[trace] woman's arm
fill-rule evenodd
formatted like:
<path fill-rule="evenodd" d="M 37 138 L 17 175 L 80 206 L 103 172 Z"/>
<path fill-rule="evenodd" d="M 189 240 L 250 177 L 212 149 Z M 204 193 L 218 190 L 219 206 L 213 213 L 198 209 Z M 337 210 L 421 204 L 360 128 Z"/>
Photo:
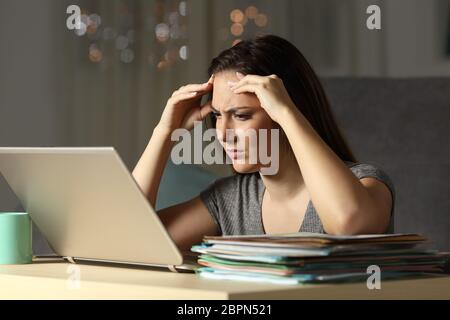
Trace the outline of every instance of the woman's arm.
<path fill-rule="evenodd" d="M 153 207 L 155 207 L 157 194 L 162 175 L 174 142 L 171 139 L 172 132 L 177 129 L 181 128 L 191 130 L 196 121 L 202 121 L 211 111 L 210 101 L 201 106 L 201 97 L 212 90 L 214 77 L 212 75 L 209 80 L 202 84 L 189 84 L 181 87 L 173 93 L 167 102 L 160 120 L 154 130 L 151 138 L 144 152 L 138 162 L 132 173 L 136 181 L 150 202 Z"/>
<path fill-rule="evenodd" d="M 392 197 L 389 190 L 385 184 L 373 178 L 358 179 L 345 164 L 321 138 L 306 119 L 297 109 L 289 108 L 285 112 L 281 123 L 290 143 L 302 173 L 303 179 L 326 232 L 332 234 L 347 234 L 380 233 L 384 232 L 389 224 L 392 201 Z"/>
<path fill-rule="evenodd" d="M 171 131 L 161 126 L 156 126 L 149 142 L 133 171 L 132 174 L 134 178 L 149 201 L 153 208 L 155 207 L 157 194 L 164 169 L 170 154 L 170 152 L 174 142 L 170 140 Z"/>
<path fill-rule="evenodd" d="M 209 213 L 208 210 L 199 197 L 161 210 L 157 212 L 169 234 L 180 250 L 189 250 L 195 244 L 200 243 L 204 235 L 219 235 L 219 229 Z M 172 147 L 174 142 L 170 141 L 170 130 L 169 132 L 163 128 L 157 126 L 154 130 L 153 134 L 142 156 L 133 171 L 133 175 L 138 184 L 151 203 L 155 208 L 156 197 L 159 187 L 161 178 Z"/>
<path fill-rule="evenodd" d="M 172 132 L 176 129 L 181 128 L 189 130 L 193 128 L 195 122 L 203 119 L 211 112 L 210 103 L 200 105 L 201 97 L 212 89 L 213 76 L 205 84 L 190 84 L 182 87 L 174 92 L 167 102 L 159 123 L 155 128 L 148 144 L 133 171 L 132 175 L 152 206 L 156 206 L 157 195 L 162 175 L 174 143 L 171 139 Z M 187 250 L 194 244 L 200 242 L 204 235 L 215 235 L 219 234 L 219 229 L 200 198 L 196 198 L 161 210 L 157 213 L 172 239 L 181 250 Z"/>

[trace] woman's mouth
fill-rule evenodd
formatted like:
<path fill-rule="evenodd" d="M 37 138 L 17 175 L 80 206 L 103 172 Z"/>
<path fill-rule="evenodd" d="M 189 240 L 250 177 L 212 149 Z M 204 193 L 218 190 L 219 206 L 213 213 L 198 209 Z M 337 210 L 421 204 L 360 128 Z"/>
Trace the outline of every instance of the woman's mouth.
<path fill-rule="evenodd" d="M 227 154 L 228 154 L 231 159 L 237 159 L 241 157 L 242 157 L 243 153 L 243 151 L 242 150 L 234 149 L 226 149 Z"/>

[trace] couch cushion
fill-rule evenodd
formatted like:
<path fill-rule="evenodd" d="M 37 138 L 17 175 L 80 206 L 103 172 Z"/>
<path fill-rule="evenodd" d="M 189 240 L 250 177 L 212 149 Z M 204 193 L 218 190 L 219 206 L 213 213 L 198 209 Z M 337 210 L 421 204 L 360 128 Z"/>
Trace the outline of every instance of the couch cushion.
<path fill-rule="evenodd" d="M 355 154 L 359 161 L 377 164 L 389 174 L 395 184 L 397 195 L 395 213 L 395 232 L 415 232 L 424 234 L 435 242 L 435 246 L 442 250 L 450 250 L 450 87 L 450 78 L 419 78 L 397 79 L 369 78 L 326 78 L 323 82 L 337 119 Z"/>

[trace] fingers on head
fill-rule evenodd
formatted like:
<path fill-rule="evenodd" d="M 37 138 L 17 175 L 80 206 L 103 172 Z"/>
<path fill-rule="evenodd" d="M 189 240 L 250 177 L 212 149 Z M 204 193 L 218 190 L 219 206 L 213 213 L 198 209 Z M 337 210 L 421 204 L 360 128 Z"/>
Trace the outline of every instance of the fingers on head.
<path fill-rule="evenodd" d="M 172 96 L 169 100 L 170 100 L 170 102 L 174 104 L 179 102 L 183 100 L 186 100 L 192 98 L 197 97 L 198 93 L 194 91 L 195 92 L 182 92 Z"/>
<path fill-rule="evenodd" d="M 178 95 L 178 94 L 187 92 L 200 91 L 207 91 L 211 89 L 210 86 L 213 83 L 207 82 L 206 83 L 200 84 L 191 84 L 180 87 L 179 89 L 173 92 L 172 96 Z"/>

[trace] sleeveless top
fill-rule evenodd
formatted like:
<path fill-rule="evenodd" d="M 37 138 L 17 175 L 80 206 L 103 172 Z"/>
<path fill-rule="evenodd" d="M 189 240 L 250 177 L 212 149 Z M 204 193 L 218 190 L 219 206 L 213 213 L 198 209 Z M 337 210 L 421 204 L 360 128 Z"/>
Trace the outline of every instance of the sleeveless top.
<path fill-rule="evenodd" d="M 263 196 L 265 187 L 261 178 L 259 172 L 245 174 L 236 174 L 228 177 L 218 178 L 200 193 L 200 198 L 207 208 L 217 226 L 218 225 L 221 235 L 259 235 L 265 233 L 263 227 L 261 209 Z M 388 175 L 381 169 L 374 165 L 366 163 L 356 163 L 345 161 L 345 163 L 358 179 L 369 177 L 375 178 L 385 184 L 391 192 L 392 198 L 392 205 L 390 223 L 385 233 L 394 233 L 394 215 L 395 193 L 394 185 Z M 325 233 L 321 220 L 311 200 L 309 200 L 302 224 L 300 228 L 299 232 L 304 232 Z"/>

